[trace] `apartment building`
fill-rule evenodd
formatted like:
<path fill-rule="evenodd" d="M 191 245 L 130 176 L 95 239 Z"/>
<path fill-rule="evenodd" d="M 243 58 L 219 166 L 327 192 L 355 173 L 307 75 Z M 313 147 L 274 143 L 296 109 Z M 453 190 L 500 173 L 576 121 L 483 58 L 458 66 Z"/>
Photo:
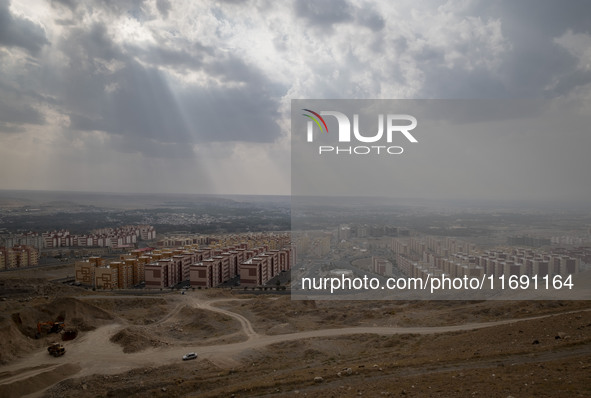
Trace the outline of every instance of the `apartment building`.
<path fill-rule="evenodd" d="M 211 241 L 214 247 L 200 247 L 198 243 L 175 248 L 171 247 L 136 249 L 127 254 L 121 255 L 117 261 L 108 262 L 95 256 L 84 261 L 75 262 L 75 280 L 84 285 L 108 289 L 114 288 L 125 289 L 144 283 L 146 288 L 153 289 L 169 288 L 185 281 L 190 281 L 191 287 L 204 288 L 215 287 L 239 275 L 244 286 L 257 286 L 262 285 L 282 271 L 290 270 L 295 261 L 295 248 L 289 244 L 289 235 L 245 234 L 245 242 L 240 242 L 237 234 L 226 236 L 217 236 Z M 221 246 L 219 242 L 234 242 L 229 246 Z M 278 243 L 288 242 L 287 246 L 277 248 Z M 257 246 L 252 245 L 259 242 Z"/>
<path fill-rule="evenodd" d="M 12 247 L 0 247 L 0 270 L 4 270 L 35 266 L 39 264 L 39 253 L 38 249 L 32 246 L 24 245 L 16 245 Z"/>

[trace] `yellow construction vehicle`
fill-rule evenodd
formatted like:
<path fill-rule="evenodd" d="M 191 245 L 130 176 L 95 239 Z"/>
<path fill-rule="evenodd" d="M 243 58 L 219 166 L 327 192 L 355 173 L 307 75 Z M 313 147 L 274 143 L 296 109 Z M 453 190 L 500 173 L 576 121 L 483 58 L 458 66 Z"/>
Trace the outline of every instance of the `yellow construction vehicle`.
<path fill-rule="evenodd" d="M 50 344 L 47 349 L 50 355 L 57 357 L 61 356 L 65 354 L 65 349 L 63 345 L 57 342 L 53 342 L 55 343 Z"/>

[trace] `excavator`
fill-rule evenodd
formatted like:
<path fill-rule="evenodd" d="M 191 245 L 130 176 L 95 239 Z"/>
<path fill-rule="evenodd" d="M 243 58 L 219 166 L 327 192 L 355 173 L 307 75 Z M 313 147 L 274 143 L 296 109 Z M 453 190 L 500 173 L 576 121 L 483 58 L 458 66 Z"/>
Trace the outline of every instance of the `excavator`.
<path fill-rule="evenodd" d="M 64 322 L 55 322 L 50 321 L 46 322 L 38 322 L 37 327 L 37 332 L 35 337 L 40 338 L 43 334 L 58 333 L 65 329 L 65 325 Z"/>
<path fill-rule="evenodd" d="M 61 334 L 61 339 L 64 341 L 72 340 L 76 338 L 79 332 L 75 329 L 66 329 L 66 324 L 62 321 L 55 321 L 57 322 L 50 321 L 47 322 L 38 322 L 37 327 L 37 331 L 34 338 L 38 339 L 45 335 L 51 334 L 52 333 Z"/>

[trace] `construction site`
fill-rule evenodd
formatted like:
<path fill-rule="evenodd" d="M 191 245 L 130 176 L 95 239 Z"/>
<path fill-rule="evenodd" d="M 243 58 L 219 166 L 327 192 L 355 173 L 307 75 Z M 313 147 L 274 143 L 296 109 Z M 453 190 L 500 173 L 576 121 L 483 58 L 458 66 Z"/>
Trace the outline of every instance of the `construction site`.
<path fill-rule="evenodd" d="M 289 296 L 240 294 L 230 289 L 187 290 L 182 296 L 177 290 L 142 289 L 140 293 L 92 290 L 50 282 L 71 273 L 71 265 L 0 273 L 0 397 L 186 396 L 190 397 L 247 396 L 405 396 L 424 397 L 486 396 L 491 397 L 545 396 L 582 397 L 591 395 L 591 303 L 584 301 L 461 302 L 369 302 L 291 301 Z M 182 360 L 187 353 L 195 354 L 193 362 Z"/>

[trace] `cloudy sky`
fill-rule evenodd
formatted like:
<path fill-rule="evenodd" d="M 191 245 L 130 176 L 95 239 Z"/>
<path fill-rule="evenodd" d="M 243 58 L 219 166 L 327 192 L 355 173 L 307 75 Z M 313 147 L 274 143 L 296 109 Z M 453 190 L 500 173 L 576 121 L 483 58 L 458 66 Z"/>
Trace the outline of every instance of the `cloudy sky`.
<path fill-rule="evenodd" d="M 65 0 L 39 1 L 0 0 L 0 188 L 122 192 L 232 193 L 245 194 L 290 194 L 290 100 L 300 98 L 350 98 L 433 99 L 548 98 L 568 101 L 591 100 L 591 4 L 587 1 L 510 0 L 506 1 L 378 1 L 348 0 L 275 2 L 271 1 L 94 0 L 84 1 Z"/>

